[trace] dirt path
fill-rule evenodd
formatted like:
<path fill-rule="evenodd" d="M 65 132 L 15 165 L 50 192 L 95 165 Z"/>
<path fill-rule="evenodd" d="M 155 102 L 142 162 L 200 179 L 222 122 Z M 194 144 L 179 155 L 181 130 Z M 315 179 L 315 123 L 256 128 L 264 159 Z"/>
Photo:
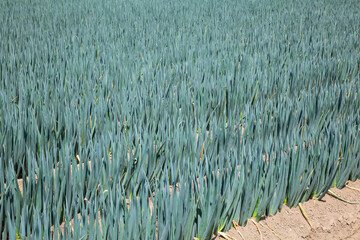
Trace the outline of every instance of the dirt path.
<path fill-rule="evenodd" d="M 313 227 L 313 230 L 302 214 L 299 207 L 290 209 L 284 205 L 282 211 L 271 217 L 260 220 L 257 224 L 262 234 L 262 239 L 267 240 L 278 239 L 289 240 L 287 239 L 326 240 L 334 240 L 338 239 L 355 240 L 360 240 L 360 204 L 348 204 L 327 194 L 321 201 L 315 200 L 310 200 L 302 204 L 302 206 L 306 213 Z M 355 182 L 348 182 L 347 186 L 342 189 L 332 189 L 330 190 L 347 201 L 356 202 L 360 202 L 360 183 L 360 179 Z M 254 223 L 250 219 L 245 227 L 237 227 L 237 229 L 246 240 L 254 240 L 261 239 L 260 235 Z M 234 228 L 226 232 L 228 239 L 243 239 Z M 226 239 L 223 237 L 217 236 L 215 240 Z M 359 190 L 355 190 L 348 187 L 357 188 Z M 273 234 L 269 229 L 273 230 Z"/>

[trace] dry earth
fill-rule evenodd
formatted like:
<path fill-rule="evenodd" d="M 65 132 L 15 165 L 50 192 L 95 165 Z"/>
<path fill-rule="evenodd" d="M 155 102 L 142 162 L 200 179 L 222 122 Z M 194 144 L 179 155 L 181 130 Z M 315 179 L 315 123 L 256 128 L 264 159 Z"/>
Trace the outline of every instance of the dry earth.
<path fill-rule="evenodd" d="M 360 240 L 360 204 L 348 204 L 328 194 L 321 200 L 312 199 L 302 204 L 304 210 L 314 229 L 312 229 L 298 207 L 290 209 L 284 205 L 282 211 L 273 216 L 261 220 L 255 225 L 250 219 L 245 227 L 236 227 L 225 233 L 224 237 L 218 236 L 214 239 L 218 240 L 225 239 L 239 239 L 254 240 L 261 239 L 266 240 L 281 239 L 286 240 L 290 239 L 323 240 L 335 240 L 339 239 L 354 240 Z M 348 182 L 346 186 L 342 189 L 331 189 L 332 192 L 344 199 L 351 202 L 360 202 L 360 179 L 355 182 Z M 258 227 L 262 235 L 261 237 L 257 228 Z M 240 236 L 239 231 L 243 237 Z"/>

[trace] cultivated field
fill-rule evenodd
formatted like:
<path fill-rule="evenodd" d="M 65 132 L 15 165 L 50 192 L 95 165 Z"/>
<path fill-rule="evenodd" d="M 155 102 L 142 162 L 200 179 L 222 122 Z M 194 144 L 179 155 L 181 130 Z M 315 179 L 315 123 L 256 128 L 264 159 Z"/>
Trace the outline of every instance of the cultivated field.
<path fill-rule="evenodd" d="M 323 199 L 332 187 L 342 188 L 348 180 L 354 181 L 360 177 L 360 52 L 360 5 L 359 1 L 309 0 L 238 0 L 180 0 L 81 0 L 2 0 L 0 7 L 0 239 L 208 239 L 231 228 L 234 222 L 243 227 L 251 217 L 255 222 L 266 216 L 275 214 L 285 206 L 292 208 L 310 199 Z"/>

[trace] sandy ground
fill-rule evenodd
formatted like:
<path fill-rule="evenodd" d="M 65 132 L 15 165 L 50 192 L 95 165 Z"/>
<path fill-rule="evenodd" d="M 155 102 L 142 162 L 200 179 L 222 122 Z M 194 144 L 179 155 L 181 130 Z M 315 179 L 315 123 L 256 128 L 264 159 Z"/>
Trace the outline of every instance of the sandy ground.
<path fill-rule="evenodd" d="M 313 227 L 312 229 L 303 215 L 299 207 L 293 208 L 283 207 L 282 211 L 273 216 L 260 220 L 257 224 L 262 236 L 259 233 L 255 224 L 250 219 L 245 227 L 236 227 L 225 233 L 225 237 L 218 236 L 214 239 L 218 240 L 223 239 L 240 239 L 253 240 L 262 239 L 266 240 L 279 239 L 288 240 L 286 239 L 329 240 L 343 239 L 352 240 L 360 240 L 360 204 L 352 204 L 346 203 L 327 194 L 321 201 L 312 199 L 302 204 L 304 210 Z M 360 179 L 355 182 L 348 182 L 346 186 L 342 189 L 331 189 L 331 191 L 347 201 L 354 202 L 360 202 Z M 356 188 L 357 190 L 352 189 L 348 187 Z M 240 236 L 239 231 L 243 237 Z"/>

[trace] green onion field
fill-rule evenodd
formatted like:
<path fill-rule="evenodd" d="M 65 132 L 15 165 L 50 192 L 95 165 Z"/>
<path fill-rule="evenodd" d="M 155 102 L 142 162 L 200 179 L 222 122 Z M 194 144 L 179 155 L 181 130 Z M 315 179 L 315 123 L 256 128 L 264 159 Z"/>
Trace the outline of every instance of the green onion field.
<path fill-rule="evenodd" d="M 355 0 L 185 0 L 181 1 L 169 0 L 1 0 L 0 8 L 0 239 L 165 239 L 210 239 L 219 232 L 230 229 L 233 221 L 244 226 L 249 218 L 276 214 L 285 205 L 293 207 L 312 198 L 322 198 L 331 187 L 342 188 L 346 181 L 360 179 L 360 2 Z"/>

